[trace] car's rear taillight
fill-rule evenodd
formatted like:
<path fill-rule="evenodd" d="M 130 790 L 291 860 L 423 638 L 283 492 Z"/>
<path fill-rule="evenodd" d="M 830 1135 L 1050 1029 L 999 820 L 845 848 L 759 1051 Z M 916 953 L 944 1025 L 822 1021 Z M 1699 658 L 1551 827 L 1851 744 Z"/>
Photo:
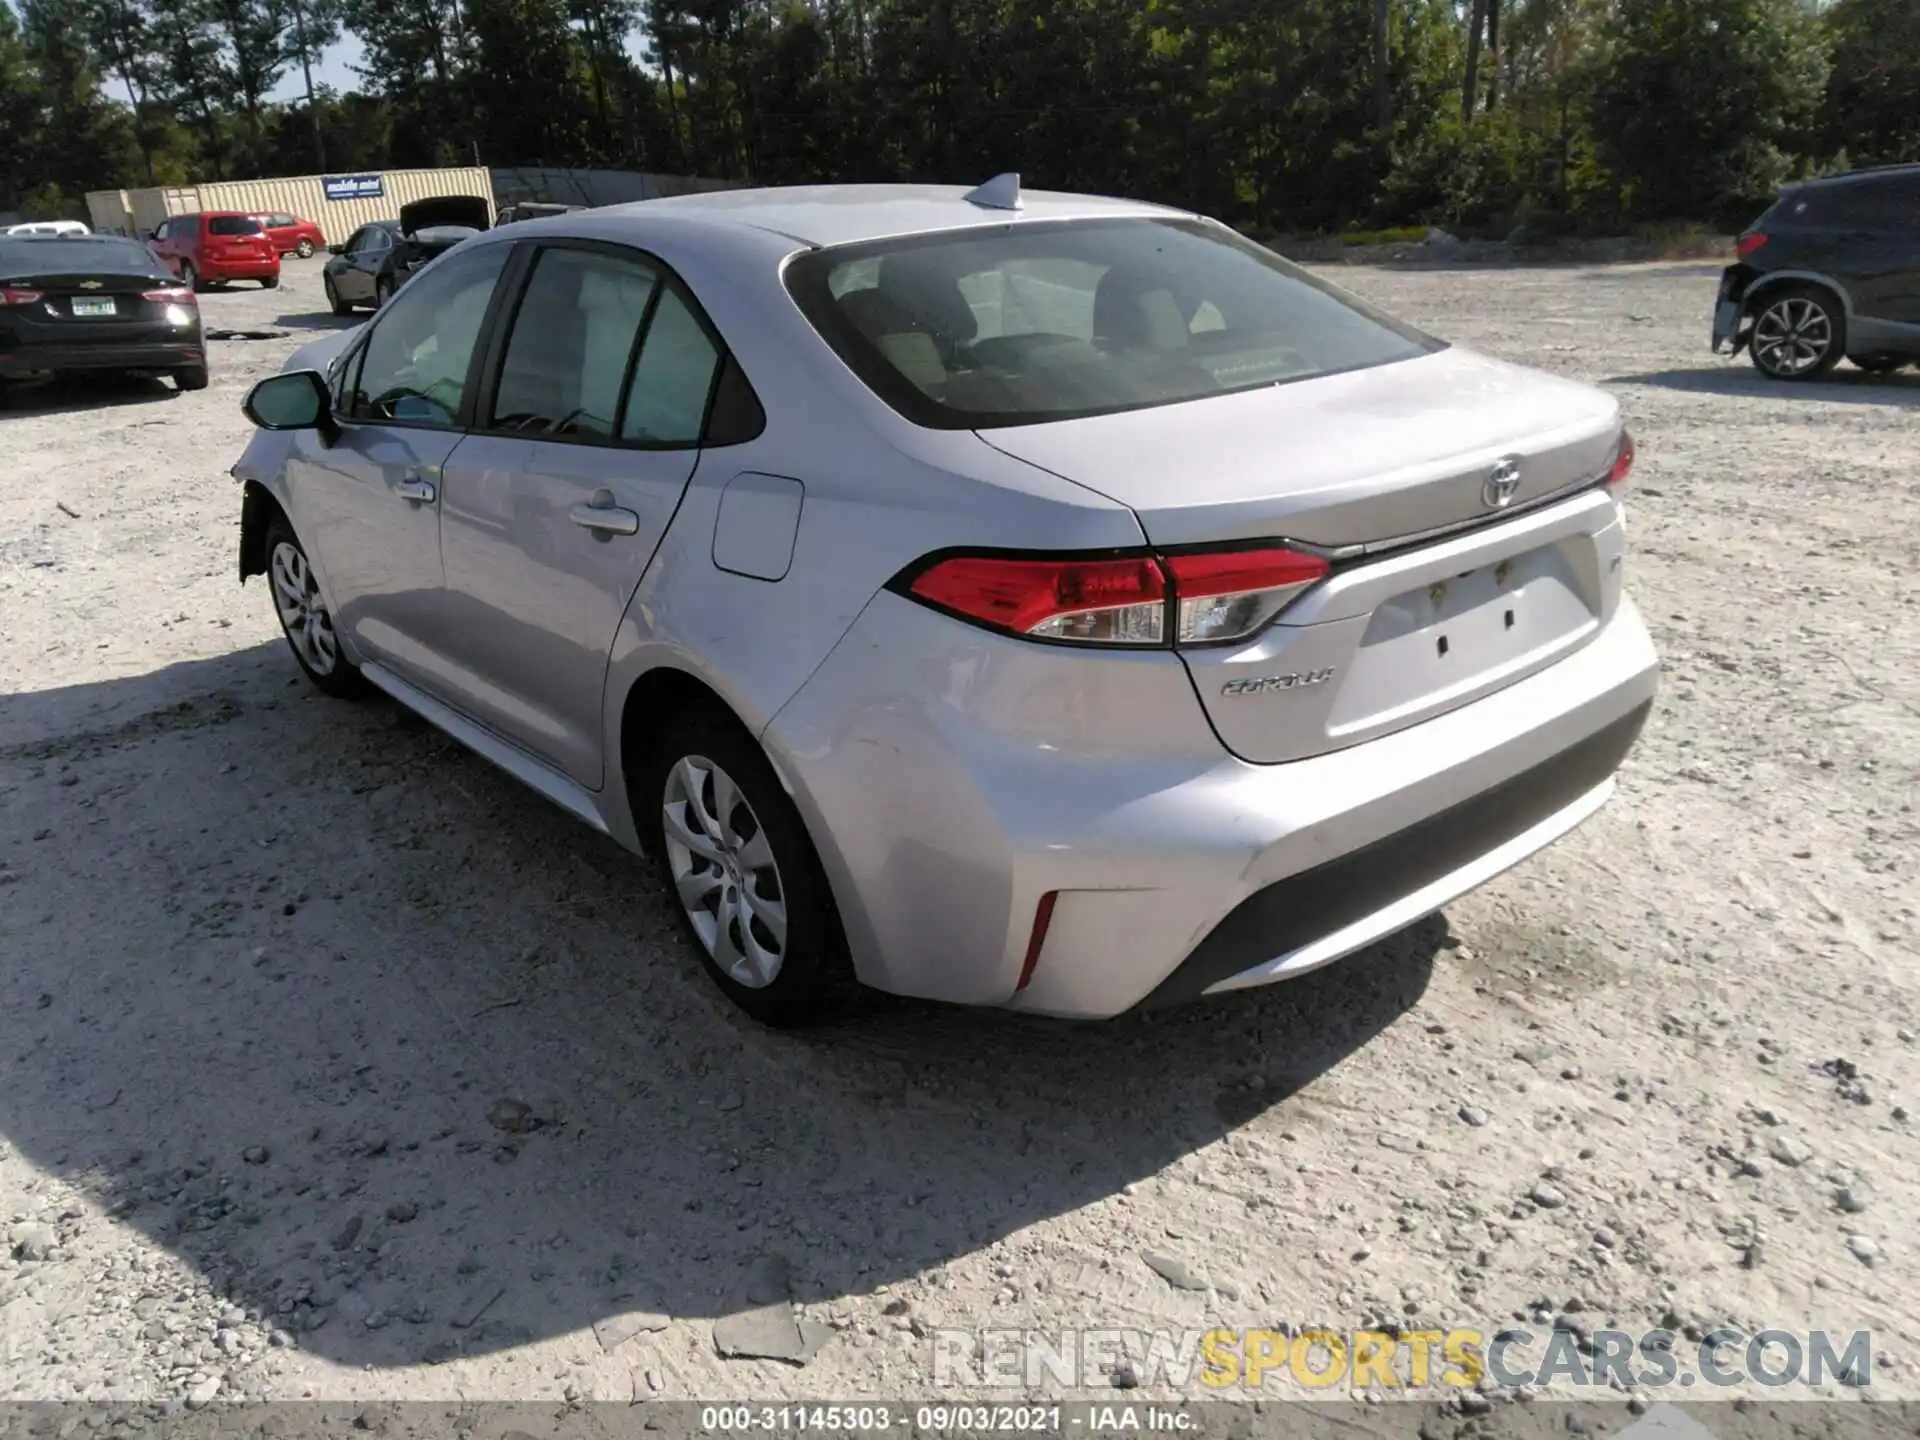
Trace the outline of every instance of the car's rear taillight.
<path fill-rule="evenodd" d="M 1033 559 L 990 556 L 962 556 L 941 560 L 915 578 L 908 589 L 917 598 L 967 619 L 1016 634 L 1042 639 L 1125 645 L 1159 645 L 1165 637 L 1166 578 L 1151 555 L 1125 558 L 1075 559 Z"/>
<path fill-rule="evenodd" d="M 1739 237 L 1736 242 L 1736 253 L 1739 258 L 1744 259 L 1755 253 L 1767 244 L 1769 237 L 1762 232 L 1750 232 Z"/>
<path fill-rule="evenodd" d="M 1322 557 L 1282 547 L 1196 553 L 1169 556 L 1164 560 L 1177 601 L 1176 644 L 1206 644 L 1242 638 L 1261 628 L 1302 592 L 1329 574 L 1330 563 Z"/>
<path fill-rule="evenodd" d="M 187 287 L 181 286 L 154 289 L 142 292 L 140 298 L 145 301 L 157 303 L 180 304 L 190 306 L 197 306 L 197 301 L 192 290 Z"/>
<path fill-rule="evenodd" d="M 1635 443 L 1630 433 L 1623 430 L 1611 461 L 1608 475 L 1604 483 L 1608 489 L 1616 491 L 1624 487 L 1630 476 L 1636 457 Z"/>
<path fill-rule="evenodd" d="M 1107 646 L 1153 647 L 1211 644 L 1239 640 L 1257 631 L 1330 571 L 1324 558 L 1272 544 L 1247 549 L 1095 558 L 1047 558 L 995 555 L 964 555 L 941 559 L 918 573 L 905 587 L 908 594 L 951 614 L 1007 633 L 1040 640 Z"/>
<path fill-rule="evenodd" d="M 25 305 L 37 303 L 43 298 L 43 292 L 24 288 L 0 287 L 0 305 Z"/>

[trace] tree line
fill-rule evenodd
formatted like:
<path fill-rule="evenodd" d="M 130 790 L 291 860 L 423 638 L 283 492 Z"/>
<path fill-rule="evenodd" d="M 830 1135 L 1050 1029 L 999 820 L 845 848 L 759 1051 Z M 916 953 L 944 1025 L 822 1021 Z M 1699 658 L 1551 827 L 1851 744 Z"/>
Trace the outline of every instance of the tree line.
<path fill-rule="evenodd" d="M 268 175 L 478 163 L 606 166 L 764 183 L 894 179 L 974 180 L 1016 168 L 1030 185 L 1122 194 L 1194 207 L 1250 228 L 1287 232 L 1434 223 L 1473 233 L 1600 231 L 1647 221 L 1744 222 L 1783 180 L 1863 164 L 1920 160 L 1920 0 L 82 0 L 0 0 L 0 210 L 79 215 L 85 190 Z M 344 92 L 313 82 L 316 60 L 346 32 L 363 48 L 358 85 Z"/>

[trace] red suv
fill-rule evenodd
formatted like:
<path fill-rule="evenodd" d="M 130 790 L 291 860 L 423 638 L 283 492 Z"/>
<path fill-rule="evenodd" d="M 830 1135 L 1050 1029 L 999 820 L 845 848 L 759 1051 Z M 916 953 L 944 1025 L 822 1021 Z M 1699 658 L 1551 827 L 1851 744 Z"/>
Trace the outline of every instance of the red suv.
<path fill-rule="evenodd" d="M 327 243 L 321 229 L 315 222 L 284 212 L 255 213 L 279 255 L 296 254 L 303 259 L 326 247 Z"/>
<path fill-rule="evenodd" d="M 153 232 L 149 242 L 154 253 L 195 290 L 240 279 L 258 280 L 263 288 L 276 288 L 280 282 L 280 255 L 257 217 L 237 211 L 211 211 L 170 217 Z"/>

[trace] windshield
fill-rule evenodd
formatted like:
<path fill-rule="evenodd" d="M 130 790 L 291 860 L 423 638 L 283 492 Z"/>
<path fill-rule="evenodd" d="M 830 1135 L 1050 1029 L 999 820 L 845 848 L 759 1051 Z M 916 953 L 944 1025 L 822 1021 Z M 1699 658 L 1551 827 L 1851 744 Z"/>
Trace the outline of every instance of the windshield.
<path fill-rule="evenodd" d="M 1222 227 L 1197 221 L 1143 219 L 1024 224 L 819 250 L 795 259 L 786 271 L 790 293 L 824 338 L 880 397 L 914 422 L 935 428 L 985 428 L 1041 422 L 1168 404 L 1394 362 L 1442 348 L 1442 343 L 1388 318 Z"/>
<path fill-rule="evenodd" d="M 232 216 L 220 216 L 210 220 L 207 227 L 209 234 L 225 236 L 256 235 L 262 233 L 263 228 L 260 221 L 254 217 Z"/>

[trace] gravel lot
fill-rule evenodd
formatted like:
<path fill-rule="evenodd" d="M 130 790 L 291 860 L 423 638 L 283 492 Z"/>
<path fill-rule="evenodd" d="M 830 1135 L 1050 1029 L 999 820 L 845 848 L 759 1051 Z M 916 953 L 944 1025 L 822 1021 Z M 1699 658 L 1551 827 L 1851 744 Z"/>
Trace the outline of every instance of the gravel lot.
<path fill-rule="evenodd" d="M 789 1038 L 753 1029 L 709 990 L 638 864 L 392 705 L 331 703 L 300 681 L 260 584 L 234 584 L 242 393 L 324 326 L 317 262 L 289 264 L 283 289 L 206 296 L 208 323 L 285 333 L 213 344 L 214 387 L 178 397 L 160 383 L 18 395 L 0 414 L 0 1213 L 0 1397 L 594 1398 L 917 1395 L 932 1387 L 931 1327 L 1447 1324 L 1718 1324 L 1875 1331 L 1875 1394 L 1920 1397 L 1920 1201 L 1915 884 L 1920 716 L 1920 374 L 1777 388 L 1704 350 L 1717 266 L 1337 272 L 1342 282 L 1457 341 L 1614 388 L 1641 442 L 1629 581 L 1666 655 L 1665 691 L 1612 806 L 1571 839 L 1390 944 L 1292 985 L 1140 1020 L 1080 1028 L 902 1006 L 852 1029 Z M 820 1348 L 806 1366 L 720 1355 L 799 1337 Z"/>

